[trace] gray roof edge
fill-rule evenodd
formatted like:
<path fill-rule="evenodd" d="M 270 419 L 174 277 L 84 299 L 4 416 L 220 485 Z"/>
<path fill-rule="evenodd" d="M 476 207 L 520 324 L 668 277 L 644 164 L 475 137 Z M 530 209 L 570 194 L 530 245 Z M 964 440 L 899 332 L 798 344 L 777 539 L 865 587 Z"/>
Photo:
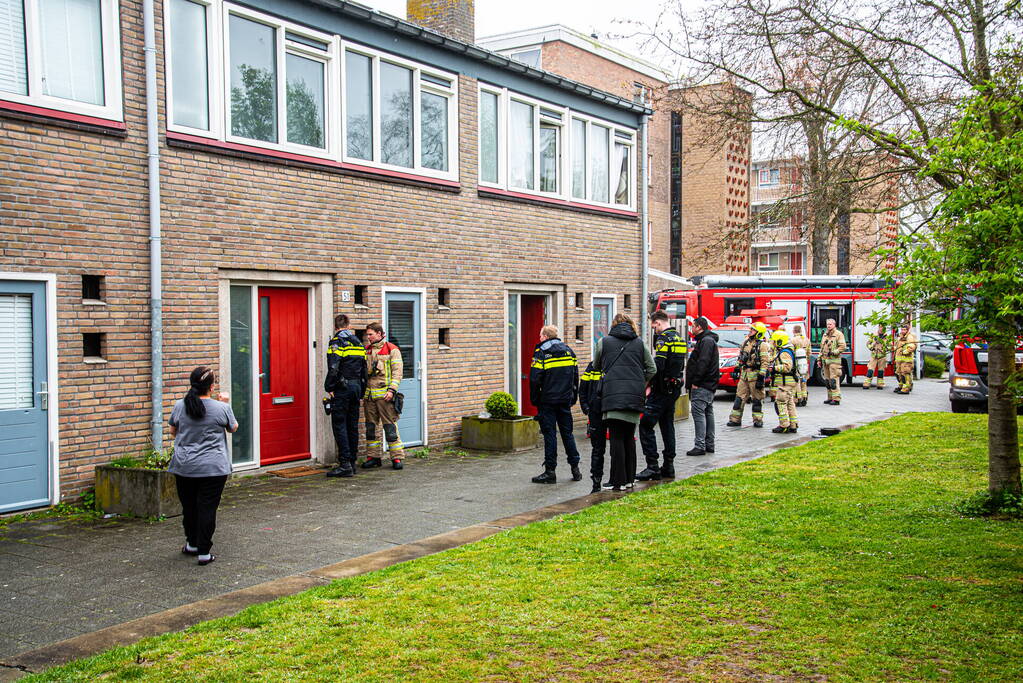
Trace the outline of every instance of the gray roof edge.
<path fill-rule="evenodd" d="M 462 54 L 468 58 L 506 68 L 536 80 L 549 83 L 564 90 L 580 94 L 596 101 L 639 114 L 650 115 L 654 113 L 652 109 L 643 105 L 544 70 L 536 69 L 474 44 L 466 43 L 412 23 L 372 9 L 358 3 L 345 0 L 304 0 L 309 2 L 376 25 L 388 27 L 432 45 Z"/>

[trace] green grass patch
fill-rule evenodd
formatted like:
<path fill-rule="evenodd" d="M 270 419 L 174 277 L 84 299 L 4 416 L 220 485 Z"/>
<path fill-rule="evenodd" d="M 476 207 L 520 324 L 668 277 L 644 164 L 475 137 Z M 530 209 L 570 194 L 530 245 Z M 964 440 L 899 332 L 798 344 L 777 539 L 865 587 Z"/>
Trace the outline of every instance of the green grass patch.
<path fill-rule="evenodd" d="M 248 609 L 242 613 L 54 669 L 40 677 L 52 680 L 310 680 L 577 681 L 730 680 L 752 678 L 871 680 L 1020 680 L 1023 665 L 1023 522 L 964 517 L 954 507 L 985 484 L 985 416 L 911 413 L 727 469 L 654 488 L 571 515 L 513 530 L 470 545 Z"/>

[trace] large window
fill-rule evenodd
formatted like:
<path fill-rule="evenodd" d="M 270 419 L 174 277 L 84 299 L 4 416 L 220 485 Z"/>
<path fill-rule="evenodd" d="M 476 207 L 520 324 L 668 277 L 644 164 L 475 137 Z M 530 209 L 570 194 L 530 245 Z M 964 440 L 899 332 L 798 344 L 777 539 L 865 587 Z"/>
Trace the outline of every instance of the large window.
<path fill-rule="evenodd" d="M 118 14 L 117 0 L 0 0 L 0 99 L 103 118 L 120 120 L 122 115 Z"/>
<path fill-rule="evenodd" d="M 456 76 L 350 43 L 345 40 L 219 0 L 169 0 L 167 49 L 169 130 L 226 141 L 327 159 L 400 170 L 447 179 L 457 179 L 457 156 L 454 152 L 457 93 Z"/>
<path fill-rule="evenodd" d="M 483 85 L 480 91 L 479 109 L 480 169 L 479 181 L 481 185 L 624 209 L 635 207 L 635 131 L 500 89 Z"/>

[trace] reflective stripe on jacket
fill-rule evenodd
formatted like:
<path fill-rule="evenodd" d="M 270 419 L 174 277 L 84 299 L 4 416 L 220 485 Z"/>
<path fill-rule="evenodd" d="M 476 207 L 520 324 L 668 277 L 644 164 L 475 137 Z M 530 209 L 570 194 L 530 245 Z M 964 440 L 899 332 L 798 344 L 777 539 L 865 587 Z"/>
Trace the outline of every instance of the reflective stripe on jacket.
<path fill-rule="evenodd" d="M 530 372 L 530 402 L 537 406 L 544 403 L 573 405 L 577 399 L 579 386 L 578 362 L 574 351 L 558 338 L 552 338 L 540 343 L 535 347 Z"/>

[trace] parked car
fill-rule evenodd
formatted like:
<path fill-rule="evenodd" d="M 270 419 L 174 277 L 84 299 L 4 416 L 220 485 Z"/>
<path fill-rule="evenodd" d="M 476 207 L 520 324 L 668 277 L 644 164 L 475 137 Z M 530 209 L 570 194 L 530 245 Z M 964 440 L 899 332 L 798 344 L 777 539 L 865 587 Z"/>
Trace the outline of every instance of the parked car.
<path fill-rule="evenodd" d="M 952 338 L 948 335 L 934 332 L 924 332 L 920 334 L 919 349 L 924 357 L 929 357 L 936 358 L 947 366 L 949 359 L 951 358 L 954 345 Z"/>

